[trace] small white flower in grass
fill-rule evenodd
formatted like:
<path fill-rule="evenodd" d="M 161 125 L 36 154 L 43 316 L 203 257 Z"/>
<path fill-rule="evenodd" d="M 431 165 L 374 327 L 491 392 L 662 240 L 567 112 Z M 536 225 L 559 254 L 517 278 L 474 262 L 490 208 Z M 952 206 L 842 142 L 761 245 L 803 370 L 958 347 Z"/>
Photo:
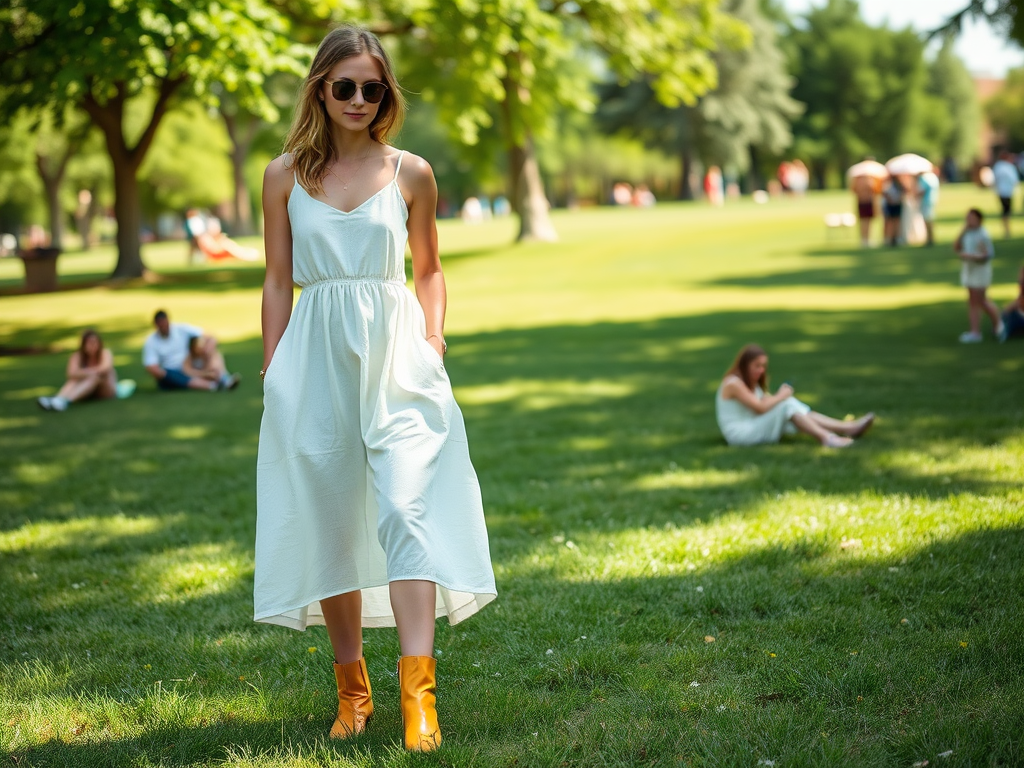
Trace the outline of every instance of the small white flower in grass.
<path fill-rule="evenodd" d="M 492 676 L 496 677 L 500 677 L 502 676 L 500 672 L 497 672 Z"/>
<path fill-rule="evenodd" d="M 911 768 L 924 768 L 929 765 L 929 761 L 925 759 L 912 764 Z"/>
<path fill-rule="evenodd" d="M 546 655 L 551 655 L 554 653 L 553 649 L 549 648 L 546 652 Z"/>
<path fill-rule="evenodd" d="M 570 540 L 565 542 L 565 544 L 566 548 L 571 549 L 576 549 L 576 544 L 572 541 Z"/>
<path fill-rule="evenodd" d="M 766 759 L 762 759 L 757 762 L 760 767 L 761 765 L 770 767 L 775 765 L 775 762 L 772 760 Z"/>
<path fill-rule="evenodd" d="M 697 592 L 702 593 L 704 592 L 704 587 L 702 586 L 698 586 L 695 588 Z"/>
<path fill-rule="evenodd" d="M 689 687 L 694 688 L 699 687 L 700 683 L 696 681 L 692 681 L 689 685 Z"/>
<path fill-rule="evenodd" d="M 472 665 L 472 666 L 477 668 L 481 667 L 481 663 L 479 662 L 474 662 Z"/>
<path fill-rule="evenodd" d="M 532 735 L 534 738 L 538 737 L 538 732 L 533 732 Z"/>
<path fill-rule="evenodd" d="M 947 750 L 936 755 L 940 758 L 948 758 L 953 755 L 953 750 Z"/>
<path fill-rule="evenodd" d="M 888 569 L 889 572 L 897 572 L 900 570 L 899 568 L 894 566 L 890 566 Z"/>
<path fill-rule="evenodd" d="M 717 707 L 717 711 L 719 712 L 723 712 L 727 709 L 726 705 L 722 704 Z"/>

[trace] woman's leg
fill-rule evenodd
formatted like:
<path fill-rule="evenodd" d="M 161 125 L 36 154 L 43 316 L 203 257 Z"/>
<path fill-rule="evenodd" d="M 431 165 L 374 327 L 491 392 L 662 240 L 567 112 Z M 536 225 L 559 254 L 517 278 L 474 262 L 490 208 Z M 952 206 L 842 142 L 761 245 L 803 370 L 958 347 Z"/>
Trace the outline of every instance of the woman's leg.
<path fill-rule="evenodd" d="M 807 415 L 819 425 L 825 429 L 834 433 L 855 436 L 861 434 L 874 419 L 874 414 L 868 414 L 858 419 L 850 421 L 840 420 L 812 411 Z"/>
<path fill-rule="evenodd" d="M 434 648 L 436 585 L 432 582 L 420 580 L 401 580 L 390 582 L 390 598 L 399 637 L 401 656 L 434 656 Z"/>
<path fill-rule="evenodd" d="M 100 380 L 95 393 L 96 398 L 101 399 L 106 399 L 115 398 L 117 394 L 117 378 L 116 371 L 112 369 L 106 373 Z"/>
<path fill-rule="evenodd" d="M 345 664 L 359 660 L 363 654 L 363 646 L 361 612 L 362 607 L 361 592 L 356 590 L 319 601 L 337 664 Z"/>
<path fill-rule="evenodd" d="M 69 402 L 77 402 L 91 396 L 97 389 L 101 382 L 100 377 L 95 374 L 90 374 L 80 379 L 73 379 L 66 382 L 59 391 L 57 396 L 65 399 Z"/>
<path fill-rule="evenodd" d="M 812 436 L 819 441 L 822 445 L 841 446 L 847 445 L 853 441 L 848 437 L 841 437 L 823 427 L 809 414 L 797 414 L 790 418 L 792 423 L 801 431 Z"/>
<path fill-rule="evenodd" d="M 991 320 L 994 331 L 998 332 L 1002 322 L 999 310 L 992 300 L 987 297 L 987 289 L 979 288 L 979 303 L 980 309 L 986 313 Z"/>

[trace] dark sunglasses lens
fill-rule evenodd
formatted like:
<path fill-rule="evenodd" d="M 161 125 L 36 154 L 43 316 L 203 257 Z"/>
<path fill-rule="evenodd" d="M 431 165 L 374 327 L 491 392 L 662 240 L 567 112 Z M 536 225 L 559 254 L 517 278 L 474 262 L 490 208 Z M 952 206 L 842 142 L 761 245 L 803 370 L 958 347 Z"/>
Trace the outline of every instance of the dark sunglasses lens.
<path fill-rule="evenodd" d="M 379 103 L 383 98 L 387 90 L 387 86 L 381 83 L 372 82 L 374 83 L 367 83 L 362 86 L 363 98 L 369 103 Z"/>
<path fill-rule="evenodd" d="M 339 80 L 332 83 L 332 94 L 335 100 L 342 101 L 350 100 L 354 96 L 356 89 L 356 84 L 350 80 Z"/>

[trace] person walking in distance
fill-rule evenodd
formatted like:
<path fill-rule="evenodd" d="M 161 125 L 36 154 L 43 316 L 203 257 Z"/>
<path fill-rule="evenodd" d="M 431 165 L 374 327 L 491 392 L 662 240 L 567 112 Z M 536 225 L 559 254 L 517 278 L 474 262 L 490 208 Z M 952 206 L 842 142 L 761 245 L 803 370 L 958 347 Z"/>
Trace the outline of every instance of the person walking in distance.
<path fill-rule="evenodd" d="M 994 257 L 994 247 L 991 237 L 983 225 L 983 215 L 979 209 L 971 209 L 967 214 L 964 227 L 954 243 L 954 251 L 962 262 L 961 273 L 961 283 L 968 292 L 969 330 L 961 334 L 958 340 L 962 343 L 977 343 L 983 340 L 980 328 L 980 316 L 983 311 L 990 317 L 997 338 L 1004 339 L 1004 327 L 998 308 L 985 294 L 992 281 L 992 261 Z"/>
<path fill-rule="evenodd" d="M 1017 186 L 1020 180 L 1020 176 L 1016 167 L 1011 161 L 1010 152 L 1002 151 L 999 159 L 992 168 L 995 189 L 1000 200 L 1004 233 L 1005 238 L 1011 237 L 1010 216 L 1011 218 L 1013 197 Z"/>
<path fill-rule="evenodd" d="M 435 217 L 438 191 L 428 162 L 387 143 L 403 122 L 405 106 L 389 57 L 373 33 L 344 26 L 329 33 L 321 43 L 301 89 L 295 116 L 282 153 L 265 170 L 263 196 L 267 269 L 263 292 L 264 412 L 258 443 L 254 619 L 297 629 L 325 623 L 332 646 L 339 704 L 330 736 L 342 739 L 362 732 L 374 709 L 362 638 L 362 627 L 397 626 L 401 656 L 398 662 L 405 749 L 428 752 L 442 744 L 436 708 L 435 619 L 445 615 L 453 625 L 475 613 L 496 597 L 479 485 L 470 459 L 464 422 L 443 363 L 446 292 L 438 251 Z M 406 242 L 411 248 L 415 298 L 405 285 Z M 293 311 L 293 282 L 303 289 Z"/>

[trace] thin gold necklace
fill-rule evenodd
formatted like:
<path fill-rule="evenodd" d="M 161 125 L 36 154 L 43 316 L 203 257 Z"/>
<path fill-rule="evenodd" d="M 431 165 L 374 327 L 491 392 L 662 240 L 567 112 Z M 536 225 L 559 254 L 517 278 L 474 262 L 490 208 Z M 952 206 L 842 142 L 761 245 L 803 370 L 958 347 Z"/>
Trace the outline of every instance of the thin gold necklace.
<path fill-rule="evenodd" d="M 341 182 L 343 190 L 348 190 L 348 183 L 335 173 L 332 167 L 328 166 L 328 172 Z M 372 153 L 372 147 L 360 160 L 358 164 L 354 167 L 358 170 L 360 170 Z M 349 176 L 355 176 L 354 172 L 350 172 Z M 328 197 L 329 195 L 325 189 L 325 193 Z"/>

